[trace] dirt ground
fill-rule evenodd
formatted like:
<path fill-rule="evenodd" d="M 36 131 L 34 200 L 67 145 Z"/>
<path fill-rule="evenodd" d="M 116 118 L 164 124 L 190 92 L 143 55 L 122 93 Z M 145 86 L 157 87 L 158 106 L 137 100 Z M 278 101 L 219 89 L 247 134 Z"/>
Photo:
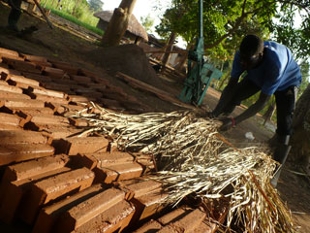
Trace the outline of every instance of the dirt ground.
<path fill-rule="evenodd" d="M 18 26 L 21 29 L 34 26 L 38 29 L 30 34 L 20 35 L 8 32 L 5 28 L 10 7 L 1 2 L 0 7 L 0 47 L 12 49 L 23 53 L 47 57 L 52 60 L 63 61 L 69 62 L 74 65 L 96 72 L 109 75 L 105 76 L 112 82 L 124 88 L 132 95 L 138 98 L 141 102 L 149 106 L 152 111 L 163 111 L 167 112 L 180 109 L 181 107 L 158 98 L 152 94 L 135 89 L 129 86 L 114 76 L 115 72 L 120 71 L 134 78 L 138 79 L 158 88 L 166 91 L 175 95 L 179 94 L 182 88 L 182 83 L 178 80 L 165 79 L 159 78 L 148 62 L 148 60 L 142 50 L 134 45 L 111 48 L 102 48 L 99 44 L 100 37 L 56 17 L 51 15 L 49 18 L 53 24 L 53 28 L 50 28 L 46 22 L 39 16 L 30 15 L 24 12 Z M 280 178 L 277 189 L 282 199 L 288 206 L 291 211 L 297 226 L 300 226 L 300 232 L 305 233 L 310 232 L 310 181 L 308 177 L 301 174 L 295 173 L 298 169 L 292 162 L 288 161 L 285 166 Z M 247 120 L 228 132 L 223 133 L 225 137 L 237 147 L 253 146 L 266 147 L 266 142 L 273 134 L 274 126 L 271 122 L 264 126 L 262 117 L 257 116 Z M 210 87 L 203 103 L 203 107 L 207 109 L 212 109 L 215 105 L 219 97 L 219 93 Z M 255 138 L 254 140 L 247 139 L 244 135 L 248 132 L 252 132 Z M 233 113 L 237 114 L 243 110 L 240 108 Z"/>

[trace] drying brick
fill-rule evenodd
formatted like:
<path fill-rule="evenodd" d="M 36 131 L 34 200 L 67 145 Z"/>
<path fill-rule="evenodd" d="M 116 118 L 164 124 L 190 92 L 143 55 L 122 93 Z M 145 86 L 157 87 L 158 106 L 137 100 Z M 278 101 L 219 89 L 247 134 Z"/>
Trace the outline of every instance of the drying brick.
<path fill-rule="evenodd" d="M 45 207 L 41 209 L 38 217 L 33 228 L 32 233 L 48 233 L 53 232 L 53 227 L 59 218 L 60 215 L 66 211 L 72 208 L 76 205 L 79 204 L 84 201 L 103 191 L 103 188 L 100 183 L 87 188 L 69 197 L 49 206 Z"/>
<path fill-rule="evenodd" d="M 26 201 L 24 202 L 28 201 L 26 197 L 31 187 L 31 184 L 39 180 L 41 180 L 47 177 L 51 177 L 58 174 L 69 171 L 71 169 L 64 167 L 59 169 L 43 173 L 39 175 L 29 178 L 21 180 L 11 182 L 6 185 L 5 195 L 2 198 L 0 205 L 0 219 L 4 222 L 9 224 L 13 222 L 18 216 L 16 216 L 18 208 L 21 202 Z"/>
<path fill-rule="evenodd" d="M 107 166 L 103 165 L 101 167 L 99 163 L 94 171 L 96 174 L 96 180 L 100 182 L 105 182 L 103 183 L 109 184 L 115 181 L 127 180 L 133 178 L 140 177 L 143 172 L 143 170 L 142 166 L 134 162 L 132 163 L 128 163 L 118 164 Z"/>
<path fill-rule="evenodd" d="M 54 91 L 56 90 L 51 90 L 40 87 L 29 87 L 27 91 L 33 93 L 33 94 L 44 95 L 57 98 L 65 99 L 67 98 L 67 94 L 63 93 L 65 92 Z"/>
<path fill-rule="evenodd" d="M 51 171 L 56 170 L 63 167 L 67 164 L 69 160 L 69 156 L 63 154 L 59 154 L 59 155 L 45 157 L 16 164 L 9 166 L 6 167 L 4 174 L 2 178 L 2 182 L 7 182 L 16 181 L 33 177 L 41 174 L 47 172 Z"/>
<path fill-rule="evenodd" d="M 28 78 L 25 77 L 21 75 L 4 74 L 4 72 L 1 76 L 3 80 L 5 80 L 10 84 L 15 86 L 19 86 L 26 87 L 33 86 L 39 87 L 40 83 L 38 81 Z"/>
<path fill-rule="evenodd" d="M 42 133 L 33 131 L 29 131 L 21 130 L 19 131 L 0 131 L 1 145 L 14 144 L 31 144 L 29 143 L 43 144 L 47 143 L 47 137 L 42 135 Z"/>
<path fill-rule="evenodd" d="M 15 108 L 13 109 L 20 108 L 28 107 L 37 108 L 41 108 L 45 107 L 45 105 L 44 101 L 32 99 L 27 99 L 13 98 L 9 98 L 11 99 L 1 100 L 0 106 L 4 106 L 8 108 Z"/>
<path fill-rule="evenodd" d="M 29 93 L 30 96 L 34 99 L 40 100 L 45 102 L 47 103 L 52 102 L 50 103 L 64 104 L 68 104 L 69 101 L 65 98 L 62 98 L 50 96 L 42 94 L 33 94 Z"/>
<path fill-rule="evenodd" d="M 5 113 L 0 112 L 0 123 L 3 125 L 12 126 L 16 126 L 16 127 L 20 126 L 21 118 L 16 115 Z"/>
<path fill-rule="evenodd" d="M 194 229 L 198 228 L 200 224 L 204 221 L 206 217 L 206 213 L 201 211 L 200 209 L 195 209 L 181 219 L 177 221 L 172 223 L 175 227 L 184 230 L 181 232 L 193 232 Z"/>
<path fill-rule="evenodd" d="M 52 142 L 56 149 L 57 148 L 56 152 L 59 153 L 64 153 L 70 155 L 75 155 L 79 153 L 83 154 L 96 153 L 107 151 L 107 149 L 109 144 L 109 140 L 103 137 L 73 137 L 71 138 L 61 139 L 56 142 Z"/>
<path fill-rule="evenodd" d="M 78 233 L 85 233 L 92 232 L 101 233 L 105 233 L 122 232 L 123 229 L 127 227 L 131 220 L 134 214 L 135 208 L 133 205 L 128 202 L 124 200 L 122 200 L 102 213 L 95 217 L 78 228 L 73 232 Z"/>
<path fill-rule="evenodd" d="M 110 188 L 98 194 L 91 198 L 86 201 L 79 204 L 64 213 L 57 225 L 55 232 L 70 232 L 80 227 L 92 219 L 101 214 L 118 203 L 124 200 L 125 193 L 118 189 L 114 188 Z"/>
<path fill-rule="evenodd" d="M 0 57 L 9 57 L 14 58 L 19 57 L 19 53 L 17 51 L 4 48 L 0 47 Z"/>
<path fill-rule="evenodd" d="M 138 198 L 134 198 L 130 201 L 135 205 L 136 209 L 136 212 L 133 218 L 133 220 L 131 224 L 141 220 L 145 219 L 150 216 L 160 212 L 165 207 L 161 204 L 165 201 L 165 198 L 167 198 L 168 194 L 158 191 L 159 192 L 153 191 L 155 192 L 149 193 Z"/>
<path fill-rule="evenodd" d="M 23 89 L 22 88 L 10 85 L 5 85 L 1 84 L 0 87 L 1 92 L 3 92 L 3 94 L 1 94 L 1 97 L 5 97 L 7 98 L 11 96 L 6 96 L 5 93 L 6 93 L 22 94 L 23 93 Z M 30 99 L 30 97 L 26 95 L 19 95 L 20 97 L 24 96 L 28 99 Z M 15 98 L 17 98 L 16 96 Z"/>
<path fill-rule="evenodd" d="M 54 147 L 50 145 L 46 144 L 8 144 L 6 145 L 0 145 L 0 166 L 10 164 L 14 162 L 18 162 L 32 159 L 37 158 L 53 155 L 55 151 Z M 13 132 L 18 131 L 20 130 L 17 130 L 13 131 L 6 131 L 9 132 Z"/>
<path fill-rule="evenodd" d="M 138 229 L 132 232 L 135 233 L 155 233 L 159 231 L 161 228 L 162 230 L 162 225 L 158 222 L 155 220 L 151 220 L 149 221 L 141 227 Z"/>
<path fill-rule="evenodd" d="M 128 199 L 130 199 L 133 197 L 138 198 L 149 193 L 157 191 L 161 188 L 162 184 L 159 182 L 153 180 L 145 179 L 130 179 L 132 180 L 118 182 L 119 187 L 127 193 Z"/>
<path fill-rule="evenodd" d="M 88 154 L 84 155 L 87 156 L 93 156 L 97 161 L 98 159 L 98 167 L 102 167 L 112 165 L 127 163 L 132 162 L 134 161 L 134 157 L 128 153 L 124 152 L 116 151 L 112 153 L 108 152 L 96 153 L 90 155 Z"/>
<path fill-rule="evenodd" d="M 34 222 L 40 208 L 51 201 L 59 199 L 78 191 L 90 187 L 93 181 L 94 177 L 94 173 L 85 167 L 80 169 L 74 170 L 51 177 L 37 182 L 33 184 L 29 193 L 27 197 L 27 202 L 24 202 L 20 211 L 21 219 L 28 224 L 32 224 Z"/>

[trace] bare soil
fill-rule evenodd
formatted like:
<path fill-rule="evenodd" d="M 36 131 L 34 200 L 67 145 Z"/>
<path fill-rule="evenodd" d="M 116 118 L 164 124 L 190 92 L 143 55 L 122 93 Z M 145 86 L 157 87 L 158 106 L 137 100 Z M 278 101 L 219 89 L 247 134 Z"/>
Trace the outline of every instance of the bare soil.
<path fill-rule="evenodd" d="M 11 49 L 23 53 L 47 57 L 51 60 L 63 61 L 68 62 L 79 67 L 103 74 L 112 82 L 124 88 L 130 95 L 134 96 L 153 111 L 162 111 L 167 112 L 181 109 L 181 107 L 166 101 L 160 99 L 154 95 L 146 91 L 142 91 L 129 86 L 124 82 L 115 77 L 115 73 L 119 71 L 169 93 L 177 95 L 181 92 L 182 84 L 181 80 L 164 79 L 160 78 L 152 68 L 148 62 L 148 60 L 142 49 L 135 45 L 126 45 L 110 48 L 103 48 L 99 42 L 101 38 L 86 30 L 72 24 L 55 16 L 50 15 L 49 18 L 53 24 L 52 29 L 41 17 L 24 12 L 18 26 L 21 29 L 34 26 L 38 29 L 30 34 L 22 35 L 8 32 L 5 28 L 7 22 L 7 18 L 10 8 L 1 1 L 0 8 L 0 47 Z M 295 172 L 299 170 L 293 162 L 288 160 L 281 175 L 277 188 L 280 195 L 291 211 L 297 226 L 300 226 L 300 232 L 305 233 L 310 232 L 310 182 L 309 177 Z M 270 122 L 266 125 L 263 124 L 264 120 L 258 115 L 242 123 L 235 128 L 223 134 L 229 141 L 237 147 L 253 146 L 266 147 L 266 141 L 273 136 L 274 125 Z M 217 91 L 209 88 L 203 103 L 204 109 L 212 109 L 215 105 L 220 95 Z M 248 132 L 252 132 L 255 138 L 254 140 L 247 139 L 244 135 Z M 243 109 L 238 108 L 233 114 L 239 114 Z"/>

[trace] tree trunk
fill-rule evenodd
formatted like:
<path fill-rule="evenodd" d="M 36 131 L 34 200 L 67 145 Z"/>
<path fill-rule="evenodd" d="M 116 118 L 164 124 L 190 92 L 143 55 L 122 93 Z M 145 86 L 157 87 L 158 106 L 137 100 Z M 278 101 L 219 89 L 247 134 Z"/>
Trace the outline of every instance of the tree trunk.
<path fill-rule="evenodd" d="M 167 46 L 165 50 L 165 52 L 163 56 L 162 61 L 163 66 L 161 70 L 162 74 L 164 72 L 166 68 L 165 68 L 169 60 L 171 54 L 169 53 L 172 51 L 174 42 L 176 38 L 176 34 L 173 32 L 172 32 L 169 39 Z"/>
<path fill-rule="evenodd" d="M 115 8 L 114 12 L 106 30 L 102 38 L 102 44 L 105 46 L 115 46 L 119 45 L 121 40 L 125 33 L 127 29 L 130 16 L 133 10 L 136 0 L 122 0 L 118 8 Z"/>
<path fill-rule="evenodd" d="M 310 93 L 310 83 L 306 89 L 298 100 L 296 105 L 296 109 L 294 114 L 293 125 L 294 130 L 291 142 L 292 148 L 290 155 L 290 158 L 295 161 L 300 162 L 306 170 L 309 175 L 310 149 Z"/>

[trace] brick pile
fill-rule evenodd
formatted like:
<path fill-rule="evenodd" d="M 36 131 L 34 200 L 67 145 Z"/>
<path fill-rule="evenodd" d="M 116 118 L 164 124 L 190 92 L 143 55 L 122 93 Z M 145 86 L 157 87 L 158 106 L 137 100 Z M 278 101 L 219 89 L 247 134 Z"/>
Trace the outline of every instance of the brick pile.
<path fill-rule="evenodd" d="M 134 98 L 127 95 L 123 89 L 115 86 L 102 77 L 63 62 L 51 61 L 43 57 L 23 54 L 0 47 L 0 136 L 1 140 L 0 151 L 0 221 L 2 226 L 13 227 L 19 223 L 26 224 L 28 232 L 38 233 L 61 232 L 214 232 L 217 226 L 209 220 L 208 214 L 198 208 L 182 207 L 175 209 L 166 209 L 162 203 L 167 194 L 163 192 L 161 183 L 142 178 L 154 167 L 149 157 L 138 161 L 134 155 L 111 148 L 111 141 L 102 136 L 92 137 L 69 137 L 80 132 L 82 127 L 87 126 L 87 122 L 66 117 L 66 110 L 78 111 L 84 108 L 83 103 L 91 101 L 102 103 L 103 107 L 115 110 L 126 111 L 128 102 L 140 109 L 148 110 Z"/>

